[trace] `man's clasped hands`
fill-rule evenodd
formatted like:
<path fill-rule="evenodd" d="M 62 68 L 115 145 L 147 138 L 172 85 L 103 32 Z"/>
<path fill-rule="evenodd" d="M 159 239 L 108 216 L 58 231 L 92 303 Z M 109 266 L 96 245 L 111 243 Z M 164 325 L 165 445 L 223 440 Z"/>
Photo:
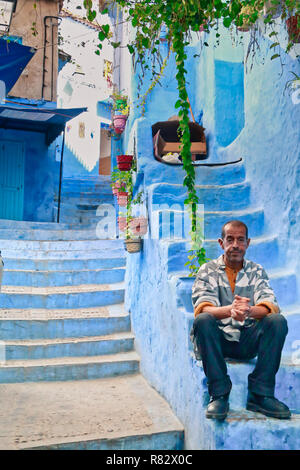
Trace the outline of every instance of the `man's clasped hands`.
<path fill-rule="evenodd" d="M 238 321 L 243 321 L 249 316 L 251 307 L 249 301 L 250 303 L 250 299 L 246 297 L 242 297 L 237 295 L 235 295 L 234 300 L 232 304 L 231 312 L 230 313 L 232 318 Z"/>

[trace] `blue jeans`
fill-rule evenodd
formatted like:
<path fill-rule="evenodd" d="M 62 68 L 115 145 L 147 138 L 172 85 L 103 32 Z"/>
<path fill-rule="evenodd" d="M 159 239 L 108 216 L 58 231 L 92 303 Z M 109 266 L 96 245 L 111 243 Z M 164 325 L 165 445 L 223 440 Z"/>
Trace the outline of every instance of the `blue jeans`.
<path fill-rule="evenodd" d="M 271 314 L 254 323 L 252 327 L 242 328 L 239 342 L 226 340 L 215 318 L 211 315 L 207 313 L 200 313 L 194 321 L 194 333 L 198 349 L 201 351 L 204 371 L 207 378 L 209 395 L 216 397 L 229 393 L 231 389 L 232 385 L 229 375 L 227 373 L 227 366 L 224 358 L 231 358 L 243 360 L 248 360 L 257 356 L 256 364 L 252 373 L 248 377 L 248 389 L 256 394 L 273 397 L 275 386 L 275 376 L 279 368 L 281 357 L 281 353 L 288 330 L 286 318 L 280 314 Z"/>

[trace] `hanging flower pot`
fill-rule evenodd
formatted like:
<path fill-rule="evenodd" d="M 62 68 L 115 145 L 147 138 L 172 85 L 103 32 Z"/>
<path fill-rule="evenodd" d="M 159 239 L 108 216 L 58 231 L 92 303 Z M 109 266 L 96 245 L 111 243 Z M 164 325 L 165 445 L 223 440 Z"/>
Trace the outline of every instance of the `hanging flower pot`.
<path fill-rule="evenodd" d="M 141 236 L 147 234 L 148 224 L 147 218 L 143 217 L 140 216 L 132 219 L 129 224 L 129 226 L 133 234 L 136 235 Z"/>
<path fill-rule="evenodd" d="M 291 17 L 286 20 L 286 24 L 289 37 L 289 41 L 291 41 L 295 43 L 300 43 L 300 26 L 298 26 L 298 21 L 300 24 L 300 19 L 299 15 L 296 15 Z"/>
<path fill-rule="evenodd" d="M 118 155 L 117 158 L 117 165 L 119 170 L 122 171 L 128 171 L 130 170 L 132 165 L 133 157 L 132 155 Z"/>
<path fill-rule="evenodd" d="M 126 230 L 127 220 L 125 216 L 119 216 L 117 220 L 118 220 L 118 224 L 119 228 L 120 231 L 124 231 Z"/>
<path fill-rule="evenodd" d="M 242 26 L 239 26 L 237 27 L 238 31 L 245 32 L 249 32 L 250 30 L 250 26 L 246 25 Z"/>
<path fill-rule="evenodd" d="M 115 114 L 113 117 L 113 125 L 114 129 L 117 134 L 122 134 L 125 128 L 127 119 L 127 115 L 121 114 Z"/>
<path fill-rule="evenodd" d="M 126 207 L 128 202 L 128 192 L 119 191 L 117 197 L 117 201 L 119 206 L 124 207 Z"/>
<path fill-rule="evenodd" d="M 199 30 L 199 32 L 204 32 L 205 30 L 205 26 L 207 25 L 207 21 L 204 21 L 204 23 L 200 25 Z"/>
<path fill-rule="evenodd" d="M 138 239 L 126 239 L 124 242 L 125 248 L 128 253 L 136 253 L 141 251 L 142 245 L 142 239 L 140 238 L 136 238 Z"/>
<path fill-rule="evenodd" d="M 115 196 L 117 196 L 120 190 L 121 191 L 125 191 L 126 187 L 126 184 L 122 182 L 118 181 L 117 181 L 112 184 L 112 191 Z"/>

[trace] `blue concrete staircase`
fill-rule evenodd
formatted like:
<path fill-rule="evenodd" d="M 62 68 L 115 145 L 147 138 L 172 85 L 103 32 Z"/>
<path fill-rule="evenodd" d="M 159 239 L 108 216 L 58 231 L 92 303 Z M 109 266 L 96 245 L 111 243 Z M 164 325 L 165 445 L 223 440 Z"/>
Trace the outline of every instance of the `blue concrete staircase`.
<path fill-rule="evenodd" d="M 97 214 L 97 209 L 99 205 L 108 204 L 114 205 L 114 200 L 110 184 L 111 182 L 110 177 L 106 176 L 85 176 L 87 177 L 75 178 L 64 178 L 63 180 L 61 194 L 60 217 L 60 222 L 75 225 L 79 224 L 83 227 L 93 227 L 100 220 Z"/>
<path fill-rule="evenodd" d="M 228 362 L 229 371 L 233 384 L 230 400 L 230 411 L 227 419 L 222 423 L 205 419 L 205 410 L 209 399 L 202 364 L 196 361 L 189 338 L 189 332 L 194 318 L 191 300 L 191 290 L 194 279 L 188 277 L 188 272 L 184 265 L 187 260 L 187 252 L 190 247 L 188 241 L 188 229 L 183 232 L 178 221 L 184 221 L 183 206 L 186 192 L 178 180 L 176 169 L 169 166 L 164 166 L 163 177 L 148 186 L 148 211 L 152 213 L 151 232 L 156 234 L 160 240 L 162 256 L 166 263 L 170 295 L 176 296 L 178 313 L 186 319 L 186 326 L 182 327 L 186 335 L 185 341 L 191 354 L 189 375 L 194 397 L 201 396 L 194 404 L 194 414 L 198 416 L 196 425 L 202 427 L 203 442 L 193 440 L 195 448 L 224 449 L 298 449 L 300 444 L 300 403 L 298 390 L 300 386 L 300 360 L 295 358 L 295 344 L 299 345 L 300 319 L 300 307 L 296 273 L 287 265 L 276 234 L 270 233 L 266 224 L 264 210 L 256 202 L 251 190 L 251 182 L 247 180 L 243 163 L 239 163 L 223 167 L 202 167 L 196 171 L 196 187 L 200 202 L 204 205 L 204 246 L 210 259 L 215 258 L 221 254 L 221 250 L 217 242 L 223 223 L 231 219 L 240 219 L 248 225 L 251 242 L 246 257 L 263 265 L 266 269 L 282 310 L 288 321 L 289 331 L 283 352 L 281 368 L 277 375 L 276 396 L 290 407 L 293 413 L 291 421 L 268 419 L 259 414 L 245 411 L 247 392 L 247 376 L 253 368 L 253 360 L 248 363 L 235 361 Z M 194 417 L 188 416 L 189 403 L 183 411 L 180 404 L 174 400 L 173 409 L 178 409 L 178 415 L 184 424 L 186 433 L 190 435 L 197 432 L 190 424 Z"/>
<path fill-rule="evenodd" d="M 94 212 L 88 208 L 81 209 L 76 201 L 90 200 L 90 193 L 96 201 L 111 201 L 112 195 L 107 192 L 108 181 L 64 181 L 63 222 L 59 224 L 0 220 L 0 247 L 5 264 L 0 299 L 0 346 L 5 347 L 5 360 L 0 356 L 0 407 L 1 425 L 0 448 L 98 449 L 180 449 L 183 445 L 183 428 L 166 403 L 146 382 L 139 373 L 139 357 L 134 349 L 134 337 L 131 331 L 130 315 L 125 311 L 124 300 L 126 258 L 122 240 L 97 239 L 94 223 Z M 34 429 L 29 428 L 31 420 L 36 423 Z M 83 406 L 85 395 L 91 399 Z M 58 423 L 65 428 L 63 434 Z M 81 210 L 86 211 L 83 218 Z"/>

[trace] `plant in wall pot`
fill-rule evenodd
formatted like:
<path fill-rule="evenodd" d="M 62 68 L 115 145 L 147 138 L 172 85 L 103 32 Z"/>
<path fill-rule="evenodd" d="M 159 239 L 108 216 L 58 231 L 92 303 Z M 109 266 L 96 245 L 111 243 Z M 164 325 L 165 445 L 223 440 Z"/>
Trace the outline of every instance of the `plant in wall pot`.
<path fill-rule="evenodd" d="M 117 180 L 117 181 L 111 184 L 112 188 L 113 195 L 117 196 L 120 190 L 121 191 L 125 191 L 126 187 L 125 183 L 124 183 L 119 180 Z"/>
<path fill-rule="evenodd" d="M 119 191 L 126 191 L 127 173 L 123 172 L 118 169 L 116 166 L 111 174 L 111 178 L 112 182 L 111 185 L 113 194 L 116 196 L 118 195 Z"/>
<path fill-rule="evenodd" d="M 122 134 L 125 128 L 128 117 L 129 111 L 128 96 L 123 94 L 122 92 L 115 92 L 110 96 L 113 100 L 113 125 L 114 129 L 117 134 Z"/>
<path fill-rule="evenodd" d="M 126 191 L 119 191 L 117 195 L 117 201 L 119 206 L 122 207 L 126 207 L 128 203 L 128 192 Z"/>
<path fill-rule="evenodd" d="M 118 218 L 118 222 L 119 230 L 123 232 L 126 230 L 127 222 L 127 218 L 122 213 Z"/>
<path fill-rule="evenodd" d="M 119 155 L 115 158 L 117 158 L 117 166 L 120 171 L 128 171 L 131 169 L 133 162 L 133 155 Z"/>
<path fill-rule="evenodd" d="M 146 234 L 148 229 L 148 221 L 146 217 L 142 216 L 137 216 L 139 217 L 134 217 L 130 220 L 129 225 L 131 232 L 135 235 L 142 236 Z"/>
<path fill-rule="evenodd" d="M 132 206 L 140 204 L 143 202 L 143 195 L 142 191 L 138 193 L 134 199 L 132 199 L 132 191 L 130 191 L 130 198 L 127 205 L 127 211 L 126 230 L 124 243 L 126 251 L 129 253 L 136 253 L 141 251 L 142 247 L 143 240 L 141 237 L 147 233 L 148 223 L 147 218 L 143 216 L 136 217 L 132 216 Z"/>
<path fill-rule="evenodd" d="M 286 20 L 286 24 L 289 37 L 289 41 L 293 41 L 295 43 L 300 43 L 300 15 L 296 15 L 292 16 Z"/>

